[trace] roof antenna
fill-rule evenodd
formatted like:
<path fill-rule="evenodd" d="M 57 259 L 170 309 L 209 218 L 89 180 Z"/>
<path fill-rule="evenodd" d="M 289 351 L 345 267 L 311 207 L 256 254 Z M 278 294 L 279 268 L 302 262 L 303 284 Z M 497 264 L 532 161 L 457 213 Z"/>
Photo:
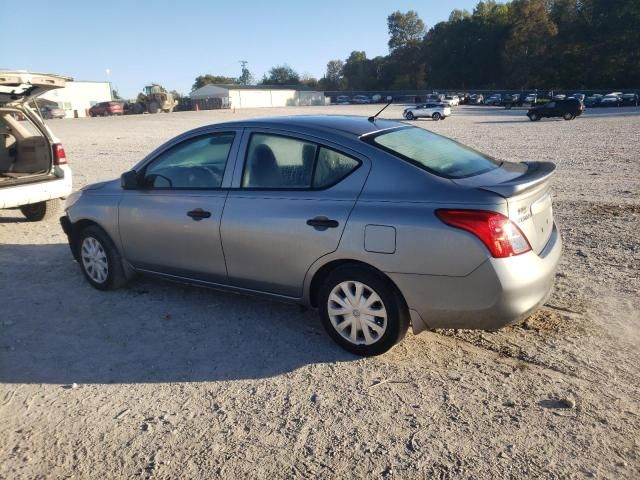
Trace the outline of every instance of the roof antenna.
<path fill-rule="evenodd" d="M 387 96 L 386 99 L 388 102 L 383 108 L 374 115 L 369 117 L 368 116 L 368 121 L 373 123 L 378 116 L 390 105 L 391 105 L 393 99 L 392 96 Z"/>

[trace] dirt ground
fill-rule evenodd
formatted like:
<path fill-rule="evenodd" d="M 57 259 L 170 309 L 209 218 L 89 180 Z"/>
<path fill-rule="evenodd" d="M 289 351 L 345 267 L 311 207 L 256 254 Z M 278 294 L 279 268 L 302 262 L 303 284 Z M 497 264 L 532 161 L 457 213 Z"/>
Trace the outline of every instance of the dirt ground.
<path fill-rule="evenodd" d="M 384 356 L 361 360 L 342 351 L 324 333 L 315 312 L 294 306 L 142 278 L 119 291 L 103 293 L 89 287 L 71 256 L 58 222 L 27 223 L 17 211 L 0 211 L 0 479 L 39 478 L 484 478 L 640 478 L 640 109 L 590 111 L 576 121 L 548 120 L 531 124 L 521 111 L 461 106 L 444 122 L 413 121 L 506 160 L 553 160 L 559 167 L 554 179 L 554 211 L 565 245 L 554 293 L 546 305 L 523 324 L 494 332 L 439 331 L 407 336 L 403 343 Z M 372 114 L 374 106 L 340 106 L 181 113 L 49 122 L 62 141 L 74 172 L 75 188 L 120 175 L 158 144 L 194 126 L 251 116 L 328 113 Z M 382 116 L 399 119 L 401 106 L 394 106 Z"/>

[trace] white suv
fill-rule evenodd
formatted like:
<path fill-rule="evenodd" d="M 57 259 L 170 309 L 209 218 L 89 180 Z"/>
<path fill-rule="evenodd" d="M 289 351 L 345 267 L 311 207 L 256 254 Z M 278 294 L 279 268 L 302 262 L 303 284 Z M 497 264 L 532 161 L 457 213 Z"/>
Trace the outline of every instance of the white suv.
<path fill-rule="evenodd" d="M 406 108 L 403 112 L 403 117 L 408 120 L 413 120 L 422 117 L 429 117 L 436 121 L 438 120 L 442 120 L 451 115 L 451 111 L 450 107 L 439 103 L 427 103 L 425 104 L 421 104 L 414 107 Z"/>
<path fill-rule="evenodd" d="M 52 89 L 64 87 L 71 78 L 46 74 L 0 71 L 0 208 L 19 208 L 29 221 L 38 221 L 55 216 L 62 199 L 67 197 L 72 191 L 72 174 L 67 162 L 65 152 L 60 143 L 38 114 L 29 104 L 38 96 Z"/>

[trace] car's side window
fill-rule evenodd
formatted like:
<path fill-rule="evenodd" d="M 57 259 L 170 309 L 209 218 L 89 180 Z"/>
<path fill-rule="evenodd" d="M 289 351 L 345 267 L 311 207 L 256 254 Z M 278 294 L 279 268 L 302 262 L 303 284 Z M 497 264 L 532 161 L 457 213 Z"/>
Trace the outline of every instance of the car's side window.
<path fill-rule="evenodd" d="M 358 167 L 360 162 L 352 158 L 330 149 L 321 147 L 318 154 L 317 163 L 313 180 L 313 188 L 325 188 L 337 183 Z"/>
<path fill-rule="evenodd" d="M 253 134 L 250 140 L 243 174 L 242 183 L 242 188 L 275 189 L 317 189 L 328 188 L 343 179 L 360 165 L 359 161 L 331 149 L 304 140 L 275 135 L 261 134 Z"/>
<path fill-rule="evenodd" d="M 262 134 L 253 134 L 248 148 L 242 182 L 242 186 L 246 188 L 287 189 L 301 189 L 310 188 L 317 148 L 317 144 L 281 136 Z"/>
<path fill-rule="evenodd" d="M 205 135 L 186 140 L 159 155 L 145 170 L 144 182 L 147 187 L 157 189 L 215 189 L 221 187 L 224 171 L 234 138 L 234 133 L 227 132 Z"/>

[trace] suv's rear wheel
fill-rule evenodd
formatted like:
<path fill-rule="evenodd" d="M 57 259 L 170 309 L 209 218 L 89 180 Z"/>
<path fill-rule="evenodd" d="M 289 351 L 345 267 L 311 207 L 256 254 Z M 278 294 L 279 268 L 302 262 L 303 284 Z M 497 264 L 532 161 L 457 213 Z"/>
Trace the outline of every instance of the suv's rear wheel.
<path fill-rule="evenodd" d="M 574 115 L 568 112 L 567 112 L 563 114 L 563 116 L 564 120 L 569 121 L 569 120 L 573 120 L 575 117 Z"/>
<path fill-rule="evenodd" d="M 347 265 L 331 271 L 321 288 L 319 299 L 320 316 L 325 330 L 344 349 L 357 355 L 370 356 L 384 353 L 402 340 L 406 333 L 409 323 L 409 316 L 403 300 L 387 279 L 374 271 L 363 267 Z"/>
<path fill-rule="evenodd" d="M 434 114 L 433 112 L 432 119 L 435 121 L 437 121 L 441 119 L 441 114 L 439 112 L 435 112 Z"/>
<path fill-rule="evenodd" d="M 55 217 L 60 208 L 61 202 L 58 198 L 50 200 L 26 205 L 20 207 L 21 212 L 28 220 L 33 222 L 45 220 Z"/>
<path fill-rule="evenodd" d="M 83 273 L 88 282 L 95 288 L 102 290 L 107 290 L 119 288 L 125 285 L 127 280 L 123 270 L 122 259 L 117 249 L 107 234 L 99 227 L 94 225 L 85 228 L 81 231 L 77 239 L 76 245 L 78 250 L 77 256 Z"/>

